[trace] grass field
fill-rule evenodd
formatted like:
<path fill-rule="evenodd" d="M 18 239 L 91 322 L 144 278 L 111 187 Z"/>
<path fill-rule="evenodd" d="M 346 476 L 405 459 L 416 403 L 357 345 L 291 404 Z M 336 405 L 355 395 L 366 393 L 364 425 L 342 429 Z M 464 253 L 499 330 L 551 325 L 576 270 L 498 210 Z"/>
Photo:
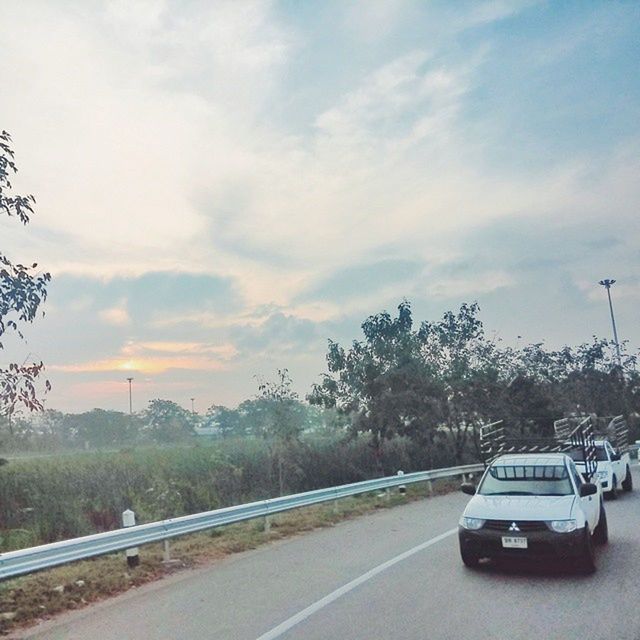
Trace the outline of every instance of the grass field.
<path fill-rule="evenodd" d="M 429 468 L 421 453 L 402 439 L 386 443 L 382 458 L 376 458 L 366 439 L 347 442 L 322 439 L 294 444 L 285 451 L 279 451 L 263 440 L 223 441 L 213 445 L 164 448 L 129 449 L 116 452 L 79 453 L 39 458 L 15 459 L 0 467 L 0 552 L 118 528 L 124 509 L 132 509 L 140 523 L 199 512 L 270 497 L 359 481 L 385 474 Z M 442 455 L 433 466 L 445 466 L 454 462 Z"/>

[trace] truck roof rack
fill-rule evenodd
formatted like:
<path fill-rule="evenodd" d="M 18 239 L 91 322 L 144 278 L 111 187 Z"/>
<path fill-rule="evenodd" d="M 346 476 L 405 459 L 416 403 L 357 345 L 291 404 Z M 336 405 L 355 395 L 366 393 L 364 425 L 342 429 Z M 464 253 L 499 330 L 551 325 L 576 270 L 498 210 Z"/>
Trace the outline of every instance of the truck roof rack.
<path fill-rule="evenodd" d="M 614 417 L 610 422 L 607 428 L 609 438 L 617 452 L 621 454 L 626 453 L 629 449 L 629 430 L 624 416 L 620 415 Z"/>
<path fill-rule="evenodd" d="M 595 438 L 607 439 L 618 453 L 626 453 L 629 449 L 629 430 L 625 419 L 623 415 L 614 416 L 603 428 L 603 418 L 594 418 L 593 416 L 576 418 L 564 418 L 554 422 L 554 428 L 557 439 L 568 439 L 572 430 L 571 425 L 571 420 L 583 422 L 588 419 L 592 429 Z"/>
<path fill-rule="evenodd" d="M 506 434 L 503 421 L 494 422 L 480 427 L 480 449 L 485 467 L 498 456 L 511 453 L 569 453 L 579 449 L 585 462 L 585 477 L 589 482 L 597 468 L 596 452 L 593 435 L 593 427 L 590 416 L 582 420 L 572 431 L 570 422 L 560 424 L 556 429 L 556 437 L 520 436 L 512 436 Z"/>

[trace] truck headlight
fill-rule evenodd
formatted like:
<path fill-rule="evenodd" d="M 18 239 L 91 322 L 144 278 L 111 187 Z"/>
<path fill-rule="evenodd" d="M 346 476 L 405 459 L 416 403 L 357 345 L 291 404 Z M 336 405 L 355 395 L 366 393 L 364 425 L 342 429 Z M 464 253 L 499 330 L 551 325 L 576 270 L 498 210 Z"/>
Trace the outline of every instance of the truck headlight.
<path fill-rule="evenodd" d="M 559 520 L 551 521 L 548 523 L 551 529 L 556 532 L 561 533 L 567 533 L 575 531 L 577 528 L 577 523 L 575 519 L 571 519 L 567 520 Z"/>
<path fill-rule="evenodd" d="M 469 517 L 462 517 L 460 521 L 460 525 L 464 528 L 470 530 L 479 530 L 485 524 L 485 520 L 477 518 Z"/>

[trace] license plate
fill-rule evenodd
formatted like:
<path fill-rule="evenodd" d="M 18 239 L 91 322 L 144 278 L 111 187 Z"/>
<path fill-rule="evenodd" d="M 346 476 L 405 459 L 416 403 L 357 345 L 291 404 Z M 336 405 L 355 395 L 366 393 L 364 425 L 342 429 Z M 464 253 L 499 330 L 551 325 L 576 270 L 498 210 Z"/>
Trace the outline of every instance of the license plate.
<path fill-rule="evenodd" d="M 508 548 L 527 549 L 528 545 L 527 538 L 525 537 L 516 537 L 502 536 L 502 545 L 504 548 Z"/>

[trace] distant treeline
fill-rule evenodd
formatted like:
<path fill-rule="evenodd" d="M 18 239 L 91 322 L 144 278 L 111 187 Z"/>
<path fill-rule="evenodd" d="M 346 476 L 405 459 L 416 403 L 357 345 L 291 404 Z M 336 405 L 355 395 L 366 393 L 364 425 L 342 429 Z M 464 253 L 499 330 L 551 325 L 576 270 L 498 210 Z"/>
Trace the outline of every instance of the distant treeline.
<path fill-rule="evenodd" d="M 235 409 L 214 405 L 203 415 L 192 413 L 171 400 L 156 399 L 151 401 L 145 411 L 132 414 L 98 408 L 82 413 L 65 413 L 50 409 L 37 413 L 14 416 L 10 429 L 8 419 L 0 419 L 0 453 L 31 452 L 54 452 L 68 450 L 114 449 L 132 446 L 186 444 L 198 439 L 217 439 L 267 436 L 269 429 L 268 416 L 271 403 L 262 399 L 247 400 Z M 346 420 L 334 410 L 325 410 L 296 399 L 291 408 L 295 413 L 301 432 L 332 433 L 343 431 Z"/>
<path fill-rule="evenodd" d="M 132 415 L 98 408 L 81 414 L 64 414 L 55 410 L 0 419 L 0 453 L 19 450 L 46 451 L 192 442 L 198 433 L 214 438 L 260 438 L 268 442 L 278 457 L 305 433 L 353 436 L 362 432 L 371 437 L 372 446 L 379 449 L 384 441 L 401 435 L 428 452 L 444 447 L 459 461 L 467 449 L 477 449 L 478 427 L 485 422 L 501 419 L 519 431 L 550 434 L 555 418 L 593 413 L 602 416 L 625 415 L 634 430 L 640 410 L 640 373 L 637 368 L 638 354 L 630 353 L 623 342 L 619 361 L 612 341 L 594 338 L 590 343 L 550 351 L 542 343 L 513 348 L 485 335 L 477 304 L 463 304 L 457 312 L 448 312 L 439 320 L 415 324 L 409 302 L 400 303 L 396 317 L 384 312 L 368 317 L 362 325 L 364 338 L 346 348 L 329 340 L 326 373 L 303 400 L 297 397 L 286 369 L 279 370 L 275 380 L 260 382 L 256 395 L 235 408 L 213 405 L 201 416 L 165 399 L 152 400 L 144 412 Z"/>

